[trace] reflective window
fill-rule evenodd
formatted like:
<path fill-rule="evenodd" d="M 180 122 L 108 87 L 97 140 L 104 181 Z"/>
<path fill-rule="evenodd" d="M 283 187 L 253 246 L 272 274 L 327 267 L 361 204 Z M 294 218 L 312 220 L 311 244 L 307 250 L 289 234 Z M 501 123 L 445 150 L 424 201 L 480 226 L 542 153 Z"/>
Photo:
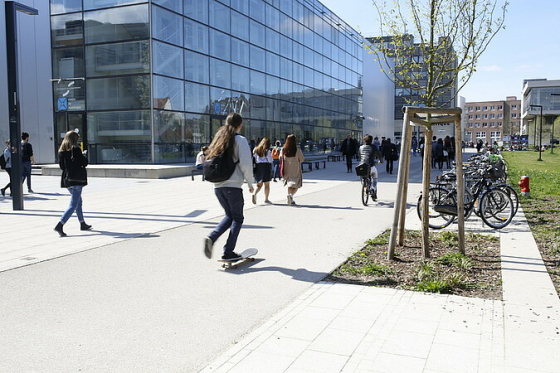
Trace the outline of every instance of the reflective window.
<path fill-rule="evenodd" d="M 144 0 L 84 0 L 83 2 L 84 6 L 84 10 L 88 10 L 95 9 L 112 7 L 122 5 L 147 2 Z"/>
<path fill-rule="evenodd" d="M 81 14 L 72 14 L 68 15 L 56 16 L 51 17 L 51 28 L 52 42 L 53 46 L 67 46 L 83 44 L 83 23 Z"/>
<path fill-rule="evenodd" d="M 279 75 L 283 78 L 288 80 L 292 80 L 293 78 L 293 63 L 292 61 L 282 57 L 280 57 L 280 73 Z"/>
<path fill-rule="evenodd" d="M 152 20 L 152 34 L 154 38 L 174 44 L 179 46 L 183 46 L 183 18 L 179 15 L 158 7 L 153 7 Z"/>
<path fill-rule="evenodd" d="M 231 88 L 231 64 L 227 62 L 211 58 L 210 61 L 210 84 L 213 85 L 226 88 Z"/>
<path fill-rule="evenodd" d="M 83 58 L 83 49 L 79 47 L 77 48 L 54 49 L 52 52 L 53 60 L 53 77 L 57 78 L 61 77 L 64 78 L 85 77 Z"/>
<path fill-rule="evenodd" d="M 153 64 L 154 62 L 153 72 L 159 74 L 171 76 L 182 79 L 184 77 L 183 60 L 183 49 L 163 43 L 153 41 Z"/>
<path fill-rule="evenodd" d="M 131 76 L 97 79 L 88 79 L 87 84 L 87 110 L 101 110 L 124 109 L 146 109 L 150 107 L 150 85 L 149 76 L 135 75 L 137 76 Z"/>
<path fill-rule="evenodd" d="M 250 93 L 259 95 L 261 94 L 265 94 L 265 89 L 266 83 L 265 74 L 255 71 L 251 70 L 250 75 L 250 80 L 251 78 L 250 84 L 251 88 Z"/>
<path fill-rule="evenodd" d="M 221 58 L 225 60 L 231 60 L 231 55 L 230 36 L 221 32 L 214 30 L 210 29 L 210 55 L 216 57 Z"/>
<path fill-rule="evenodd" d="M 184 12 L 183 14 L 190 18 L 206 24 L 208 23 L 208 0 L 184 0 Z"/>
<path fill-rule="evenodd" d="M 279 46 L 280 44 L 279 54 L 287 58 L 291 59 L 292 57 L 292 41 L 288 38 L 286 36 L 280 35 Z"/>
<path fill-rule="evenodd" d="M 275 30 L 278 30 L 280 25 L 280 12 L 275 8 L 267 4 L 266 5 L 266 25 L 271 28 Z"/>
<path fill-rule="evenodd" d="M 266 66 L 265 50 L 251 45 L 250 48 L 250 67 L 257 70 L 264 71 Z"/>
<path fill-rule="evenodd" d="M 183 0 L 152 0 L 152 3 L 157 4 L 161 6 L 181 14 L 183 11 Z"/>
<path fill-rule="evenodd" d="M 239 12 L 247 15 L 248 14 L 248 0 L 231 0 L 231 7 Z"/>
<path fill-rule="evenodd" d="M 84 13 L 85 39 L 85 43 L 101 43 L 113 41 L 125 41 L 139 39 L 147 39 L 150 35 L 148 19 L 148 6 L 145 4 L 139 6 L 116 8 Z"/>
<path fill-rule="evenodd" d="M 173 162 L 186 161 L 182 158 L 183 154 L 178 143 L 184 141 L 184 135 L 185 117 L 184 113 L 171 111 L 155 110 L 154 115 L 155 143 L 163 143 L 156 148 L 156 162 Z"/>
<path fill-rule="evenodd" d="M 148 41 L 134 41 L 136 42 L 117 43 L 101 45 L 87 46 L 85 50 L 86 56 L 86 73 L 88 77 L 146 73 L 150 72 L 149 66 L 150 66 Z"/>
<path fill-rule="evenodd" d="M 268 75 L 266 77 L 266 94 L 269 96 L 276 97 L 280 92 L 280 80 L 279 78 Z"/>
<path fill-rule="evenodd" d="M 210 111 L 212 114 L 227 115 L 232 111 L 230 106 L 231 104 L 231 91 L 221 88 L 217 88 L 211 87 L 210 90 L 210 105 L 211 103 Z"/>
<path fill-rule="evenodd" d="M 261 0 L 250 0 L 250 17 L 261 23 L 265 24 L 265 5 L 263 1 Z"/>
<path fill-rule="evenodd" d="M 184 109 L 184 86 L 183 81 L 179 80 L 156 75 L 153 76 L 153 108 L 159 109 L 183 111 Z"/>
<path fill-rule="evenodd" d="M 288 15 L 291 15 L 292 13 L 292 8 L 293 2 L 289 1 L 280 1 L 280 10 Z"/>
<path fill-rule="evenodd" d="M 192 144 L 208 144 L 211 139 L 209 131 L 210 129 L 210 122 L 209 117 L 205 115 L 191 114 L 186 114 L 185 140 L 192 149 Z M 192 154 L 193 157 L 196 154 Z M 195 150 L 198 151 L 198 148 Z"/>
<path fill-rule="evenodd" d="M 209 90 L 209 86 L 205 85 L 188 82 L 185 82 L 185 111 L 195 112 L 200 113 L 209 113 L 209 105 L 210 101 Z"/>
<path fill-rule="evenodd" d="M 243 92 L 250 92 L 250 70 L 246 68 L 235 65 L 232 65 L 232 89 Z"/>
<path fill-rule="evenodd" d="M 105 112 L 87 113 L 88 131 L 88 139 L 90 143 L 114 142 L 118 132 L 126 131 L 134 131 L 137 133 L 144 133 L 149 141 L 151 137 L 151 123 L 149 110 L 139 110 L 135 111 Z M 105 152 L 108 159 L 100 159 L 102 161 L 110 160 L 116 156 L 110 152 Z M 120 154 L 122 159 L 122 150 Z M 114 149 L 112 145 L 110 149 Z"/>
<path fill-rule="evenodd" d="M 266 44 L 268 48 L 267 49 L 271 51 L 276 53 L 280 53 L 280 34 L 279 34 L 275 31 L 269 28 L 266 28 Z"/>
<path fill-rule="evenodd" d="M 200 83 L 209 83 L 209 58 L 208 56 L 189 51 L 185 51 L 185 79 Z"/>
<path fill-rule="evenodd" d="M 215 1 L 210 1 L 210 7 L 209 12 L 210 26 L 218 29 L 226 33 L 230 34 L 230 9 L 222 4 Z"/>
<path fill-rule="evenodd" d="M 251 20 L 250 23 L 250 42 L 264 48 L 265 46 L 266 35 L 265 34 L 265 28 L 263 25 Z"/>
<path fill-rule="evenodd" d="M 272 53 L 267 51 L 266 54 L 266 73 L 278 76 L 280 75 L 280 57 Z"/>
<path fill-rule="evenodd" d="M 231 33 L 232 35 L 244 40 L 249 40 L 249 18 L 239 13 L 235 12 L 231 12 L 232 19 L 231 26 Z"/>
<path fill-rule="evenodd" d="M 51 0 L 50 7 L 50 11 L 51 15 L 57 14 L 68 13 L 82 10 L 82 4 L 81 0 Z"/>
<path fill-rule="evenodd" d="M 234 38 L 231 38 L 231 58 L 232 62 L 245 66 L 249 66 L 249 44 Z"/>
<path fill-rule="evenodd" d="M 209 38 L 208 33 L 208 27 L 197 22 L 188 19 L 184 19 L 184 44 L 185 48 L 189 49 L 203 53 L 208 53 L 208 42 Z"/>
<path fill-rule="evenodd" d="M 237 92 L 231 91 L 231 98 L 229 108 L 231 109 L 230 112 L 236 112 L 240 114 L 245 118 L 249 117 L 250 113 L 249 112 L 249 100 L 246 93 Z"/>

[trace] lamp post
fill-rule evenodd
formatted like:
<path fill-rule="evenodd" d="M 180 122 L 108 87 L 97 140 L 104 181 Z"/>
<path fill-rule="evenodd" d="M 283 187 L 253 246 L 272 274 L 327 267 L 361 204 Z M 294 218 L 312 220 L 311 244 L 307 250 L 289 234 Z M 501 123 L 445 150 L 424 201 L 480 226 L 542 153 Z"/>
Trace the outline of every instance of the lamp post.
<path fill-rule="evenodd" d="M 540 125 L 539 144 L 539 161 L 542 161 L 542 117 L 542 112 L 543 108 L 542 105 L 530 105 L 531 108 L 536 107 L 540 108 Z M 536 125 L 535 127 L 535 134 L 536 132 Z"/>
<path fill-rule="evenodd" d="M 20 118 L 20 109 L 18 89 L 18 57 L 17 16 L 18 12 L 30 15 L 38 15 L 38 10 L 13 1 L 5 1 L 6 48 L 8 86 L 8 101 L 9 129 L 12 155 L 11 184 L 13 210 L 23 210 L 23 196 L 21 180 L 22 166 L 20 148 L 21 131 Z"/>

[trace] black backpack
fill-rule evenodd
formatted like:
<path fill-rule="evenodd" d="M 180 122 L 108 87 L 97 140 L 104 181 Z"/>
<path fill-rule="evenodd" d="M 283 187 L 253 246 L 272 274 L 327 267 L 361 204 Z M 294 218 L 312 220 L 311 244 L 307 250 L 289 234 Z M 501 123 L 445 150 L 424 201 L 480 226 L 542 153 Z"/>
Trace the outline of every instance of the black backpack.
<path fill-rule="evenodd" d="M 7 162 L 6 161 L 4 154 L 1 154 L 0 159 L 0 168 L 2 169 L 6 169 Z"/>
<path fill-rule="evenodd" d="M 235 170 L 236 166 L 239 161 L 235 162 L 234 163 L 232 155 L 226 151 L 210 159 L 206 160 L 203 164 L 203 173 L 205 180 L 216 183 L 225 181 L 229 179 Z"/>

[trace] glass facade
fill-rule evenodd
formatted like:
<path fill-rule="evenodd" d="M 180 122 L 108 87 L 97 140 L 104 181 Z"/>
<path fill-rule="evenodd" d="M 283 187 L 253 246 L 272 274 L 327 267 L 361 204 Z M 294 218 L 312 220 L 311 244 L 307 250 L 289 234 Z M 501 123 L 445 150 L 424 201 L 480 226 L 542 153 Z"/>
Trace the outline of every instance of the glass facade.
<path fill-rule="evenodd" d="M 349 131 L 360 138 L 362 115 L 362 40 L 358 34 L 316 0 L 278 1 L 274 0 L 51 0 L 51 19 L 53 54 L 53 93 L 55 112 L 85 112 L 89 155 L 91 163 L 159 163 L 192 162 L 200 146 L 208 144 L 228 113 L 239 112 L 244 118 L 244 136 L 256 141 L 265 136 L 283 141 L 287 134 L 295 133 L 305 152 L 324 151 L 344 138 Z"/>

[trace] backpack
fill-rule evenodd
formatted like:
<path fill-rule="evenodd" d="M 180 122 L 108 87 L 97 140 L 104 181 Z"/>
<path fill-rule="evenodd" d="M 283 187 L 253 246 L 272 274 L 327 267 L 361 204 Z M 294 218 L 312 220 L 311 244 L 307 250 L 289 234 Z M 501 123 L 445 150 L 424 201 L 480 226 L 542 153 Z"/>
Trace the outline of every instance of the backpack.
<path fill-rule="evenodd" d="M 392 146 L 390 150 L 390 160 L 397 161 L 399 157 L 398 152 L 396 148 L 396 146 Z"/>
<path fill-rule="evenodd" d="M 0 157 L 0 168 L 2 169 L 6 169 L 6 167 L 7 163 L 4 155 L 3 153 Z"/>
<path fill-rule="evenodd" d="M 206 160 L 203 164 L 203 173 L 205 180 L 215 183 L 225 181 L 229 179 L 235 170 L 236 166 L 240 161 L 234 162 L 232 156 L 226 151 L 210 159 Z"/>

